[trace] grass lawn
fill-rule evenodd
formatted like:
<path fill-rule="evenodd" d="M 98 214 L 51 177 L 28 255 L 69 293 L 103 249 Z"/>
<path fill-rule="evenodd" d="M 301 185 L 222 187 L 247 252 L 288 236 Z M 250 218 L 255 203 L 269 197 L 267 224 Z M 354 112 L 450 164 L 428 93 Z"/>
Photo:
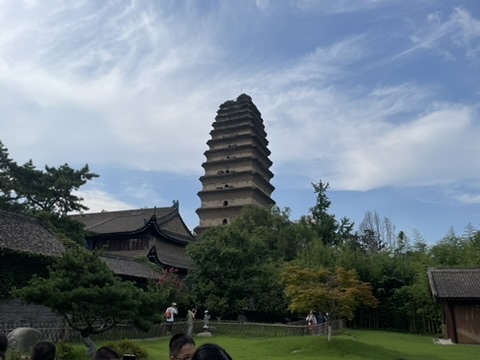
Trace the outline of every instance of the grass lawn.
<path fill-rule="evenodd" d="M 207 342 L 216 343 L 225 348 L 235 360 L 260 359 L 265 360 L 286 359 L 357 360 L 361 359 L 384 360 L 453 360 L 476 360 L 480 359 L 480 345 L 439 345 L 434 343 L 432 337 L 420 336 L 396 333 L 375 331 L 353 331 L 348 331 L 343 335 L 335 336 L 329 344 L 325 337 L 310 336 L 300 337 L 285 337 L 254 339 L 240 338 L 221 336 L 208 338 L 196 337 L 197 346 Z M 147 348 L 149 353 L 148 359 L 168 359 L 168 339 L 164 338 L 154 341 L 144 341 L 140 343 Z"/>

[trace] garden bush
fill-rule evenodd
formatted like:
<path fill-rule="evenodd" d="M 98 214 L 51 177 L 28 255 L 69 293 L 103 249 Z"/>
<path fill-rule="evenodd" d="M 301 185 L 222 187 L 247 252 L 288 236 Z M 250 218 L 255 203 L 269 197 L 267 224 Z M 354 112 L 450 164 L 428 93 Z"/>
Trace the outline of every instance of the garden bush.
<path fill-rule="evenodd" d="M 148 357 L 148 352 L 146 348 L 135 342 L 133 342 L 127 339 L 106 343 L 104 346 L 108 346 L 114 348 L 121 356 L 124 354 L 132 354 L 139 358 L 144 358 Z"/>

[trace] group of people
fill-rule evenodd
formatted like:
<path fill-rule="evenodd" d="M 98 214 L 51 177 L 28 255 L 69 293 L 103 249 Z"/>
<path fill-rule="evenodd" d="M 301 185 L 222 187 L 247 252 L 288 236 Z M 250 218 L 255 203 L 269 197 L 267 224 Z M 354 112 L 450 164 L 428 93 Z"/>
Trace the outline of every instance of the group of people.
<path fill-rule="evenodd" d="M 56 352 L 56 347 L 54 343 L 47 341 L 41 341 L 36 344 L 33 348 L 30 356 L 30 360 L 55 360 Z M 8 347 L 8 339 L 6 335 L 0 333 L 0 359 L 5 360 Z"/>
<path fill-rule="evenodd" d="M 210 343 L 203 344 L 197 348 L 194 339 L 189 335 L 181 333 L 171 336 L 169 343 L 169 360 L 233 360 L 232 358 L 223 348 L 216 344 Z M 100 347 L 95 354 L 93 360 L 120 360 L 121 358 L 119 354 L 113 349 L 109 347 Z M 125 355 L 122 360 L 126 360 Z"/>
<path fill-rule="evenodd" d="M 177 304 L 173 301 L 170 306 L 165 310 L 165 318 L 166 324 L 167 334 L 171 334 L 174 322 L 175 322 L 175 317 L 178 313 Z M 192 308 L 187 311 L 187 318 L 186 316 L 187 324 L 187 335 L 191 336 L 193 332 L 194 322 L 196 319 L 197 308 Z M 210 314 L 208 310 L 204 310 L 203 326 L 203 330 L 208 330 L 208 325 L 210 318 Z"/>
<path fill-rule="evenodd" d="M 170 360 L 232 360 L 231 356 L 222 348 L 215 344 L 205 344 L 197 348 L 194 339 L 190 336 L 186 334 L 177 334 L 171 337 L 169 344 L 169 354 Z M 30 360 L 55 360 L 56 352 L 56 347 L 54 343 L 47 341 L 41 341 L 35 345 L 30 356 Z M 107 346 L 103 346 L 96 350 L 92 360 L 126 360 L 126 355 L 121 356 L 115 349 Z M 5 360 L 8 346 L 8 339 L 4 334 L 0 334 L 0 360 Z M 132 356 L 133 360 L 136 357 Z"/>
<path fill-rule="evenodd" d="M 317 329 L 317 324 L 321 324 L 327 321 L 328 312 L 327 314 L 323 314 L 320 312 L 317 317 L 313 312 L 313 310 L 311 310 L 305 319 L 307 323 L 309 333 L 311 334 L 315 334 Z"/>

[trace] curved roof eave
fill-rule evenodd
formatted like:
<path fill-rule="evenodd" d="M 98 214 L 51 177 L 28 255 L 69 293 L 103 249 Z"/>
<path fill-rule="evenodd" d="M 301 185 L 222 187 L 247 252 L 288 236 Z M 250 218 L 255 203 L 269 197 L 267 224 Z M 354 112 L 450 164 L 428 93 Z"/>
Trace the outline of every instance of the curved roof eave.
<path fill-rule="evenodd" d="M 159 236 L 172 243 L 184 246 L 188 245 L 191 242 L 187 240 L 177 239 L 167 234 L 162 230 L 157 222 L 156 216 L 153 214 L 149 221 L 142 227 L 136 230 L 128 231 L 115 232 L 103 233 L 100 234 L 96 233 L 92 233 L 94 234 L 88 237 L 93 238 L 99 238 L 112 237 L 122 235 L 136 235 L 146 233 L 150 231 Z M 192 240 L 194 240 L 193 237 L 192 235 Z"/>

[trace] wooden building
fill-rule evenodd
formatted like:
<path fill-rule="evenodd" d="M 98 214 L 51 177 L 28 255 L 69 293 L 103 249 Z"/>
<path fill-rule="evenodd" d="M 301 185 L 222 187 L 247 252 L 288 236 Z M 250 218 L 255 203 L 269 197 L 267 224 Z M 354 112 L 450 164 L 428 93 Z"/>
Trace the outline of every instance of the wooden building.
<path fill-rule="evenodd" d="M 235 100 L 230 100 L 221 104 L 214 121 L 212 125 L 211 138 L 207 143 L 209 149 L 204 153 L 206 160 L 202 165 L 206 173 L 200 178 L 202 189 L 198 194 L 201 200 L 201 207 L 196 210 L 199 217 L 199 226 L 194 229 L 198 235 L 210 227 L 229 224 L 233 219 L 239 215 L 242 208 L 247 205 L 266 207 L 275 204 L 271 197 L 274 187 L 270 182 L 274 174 L 269 169 L 272 165 L 265 128 L 261 114 L 249 95 L 242 94 Z"/>
<path fill-rule="evenodd" d="M 35 217 L 0 210 L 0 333 L 10 329 L 6 326 L 13 323 L 19 326 L 23 325 L 27 326 L 35 321 L 63 324 L 63 319 L 52 312 L 49 308 L 39 305 L 25 305 L 20 300 L 12 298 L 10 294 L 12 287 L 21 287 L 27 284 L 34 273 L 40 276 L 48 276 L 47 266 L 51 264 L 54 258 L 62 256 L 65 250 L 63 243 L 50 231 L 43 226 Z"/>
<path fill-rule="evenodd" d="M 34 217 L 0 210 L 0 297 L 6 297 L 12 286 L 20 286 L 26 283 L 34 272 L 42 275 L 46 275 L 47 271 L 46 267 L 51 263 L 52 258 L 62 256 L 65 250 L 63 243 L 52 232 L 47 229 Z"/>
<path fill-rule="evenodd" d="M 76 220 L 81 222 L 85 225 L 85 229 L 89 234 L 87 238 L 87 248 L 92 249 L 102 249 L 108 265 L 113 268 L 116 273 L 121 273 L 123 268 L 134 270 L 127 264 L 132 264 L 133 260 L 144 257 L 164 269 L 176 268 L 179 274 L 185 276 L 192 263 L 186 252 L 186 247 L 195 240 L 181 217 L 177 206 L 162 208 L 151 208 L 106 212 L 92 213 L 70 216 Z"/>
<path fill-rule="evenodd" d="M 443 304 L 444 311 L 445 315 L 446 329 L 447 336 L 452 342 L 462 344 L 480 344 L 480 269 L 428 269 L 428 275 L 431 292 L 435 301 Z"/>

